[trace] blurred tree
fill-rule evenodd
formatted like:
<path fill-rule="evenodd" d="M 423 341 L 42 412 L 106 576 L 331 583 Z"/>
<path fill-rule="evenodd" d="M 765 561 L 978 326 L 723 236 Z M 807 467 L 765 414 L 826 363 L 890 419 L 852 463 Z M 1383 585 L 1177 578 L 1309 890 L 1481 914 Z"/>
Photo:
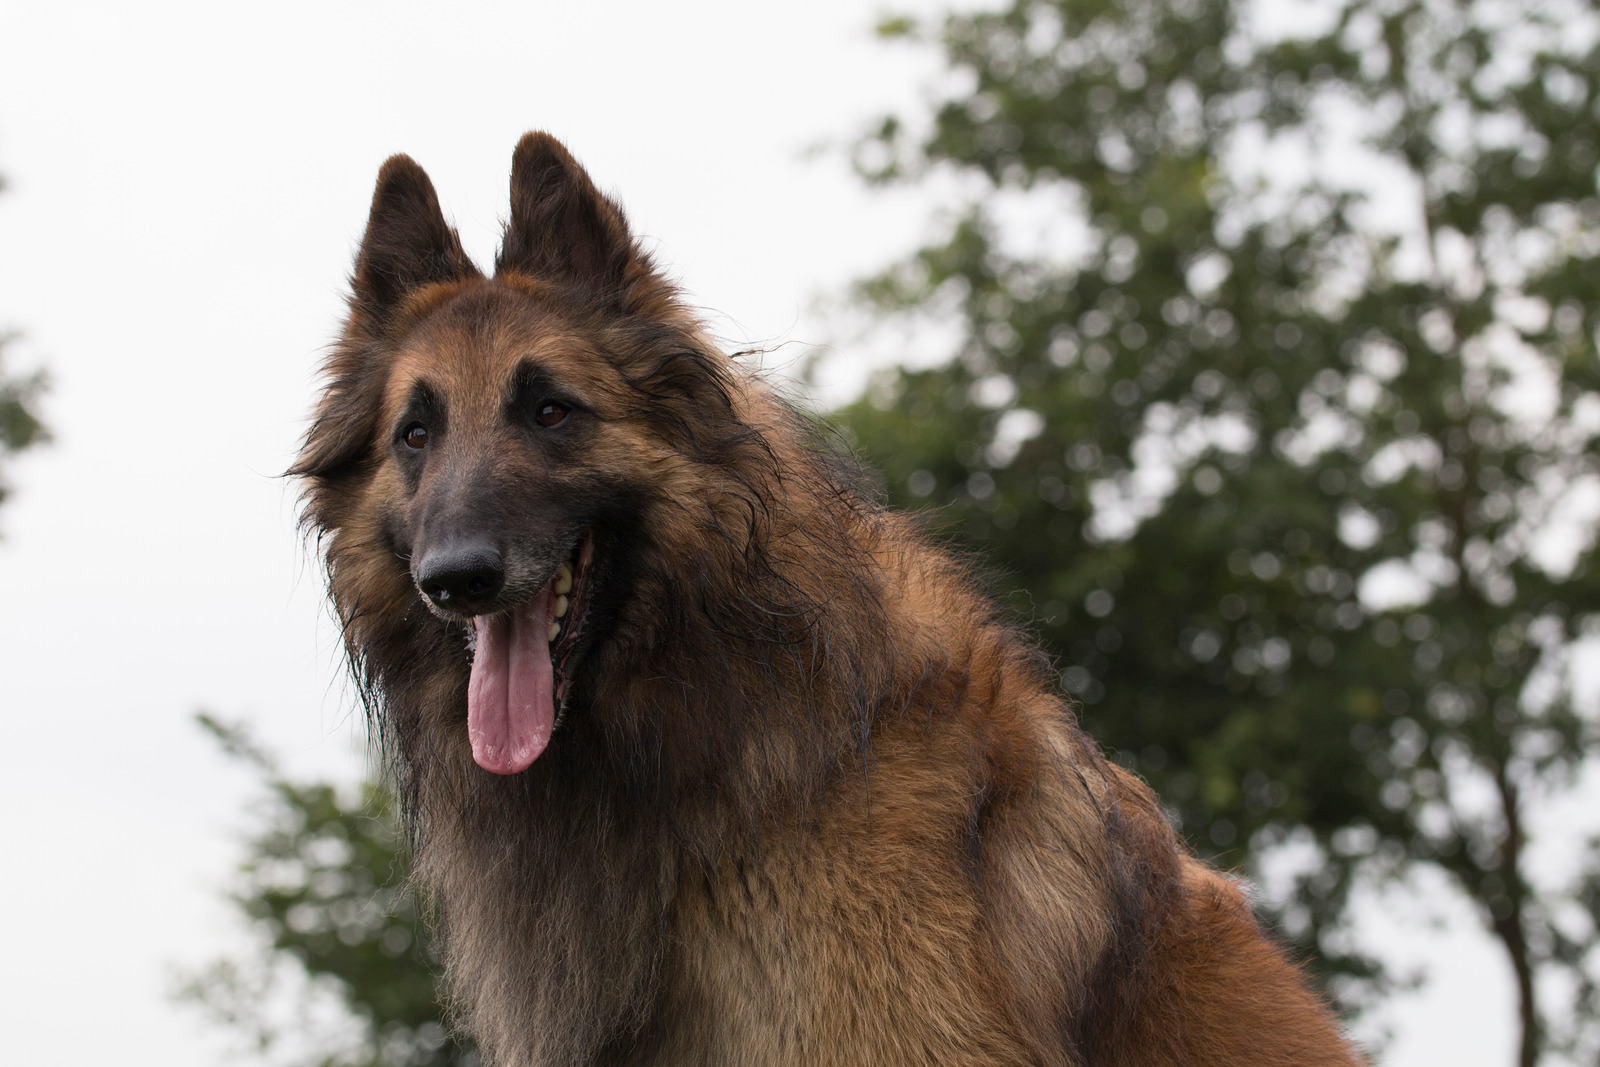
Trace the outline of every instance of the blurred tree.
<path fill-rule="evenodd" d="M 941 239 L 860 286 L 854 308 L 898 345 L 954 338 L 947 364 L 882 372 L 839 417 L 902 505 L 921 506 L 999 565 L 998 584 L 1050 645 L 1091 732 L 1156 786 L 1196 848 L 1261 874 L 1260 857 L 1275 856 L 1271 916 L 1296 943 L 1318 954 L 1346 1008 L 1371 1000 L 1380 971 L 1356 949 L 1346 908 L 1353 888 L 1390 885 L 1423 864 L 1447 873 L 1506 950 L 1516 979 L 1523 1067 L 1554 1049 L 1593 1063 L 1600 1043 L 1595 981 L 1600 862 L 1592 851 L 1536 886 L 1528 864 L 1530 810 L 1573 785 L 1596 731 L 1577 706 L 1570 656 L 1600 612 L 1594 554 L 1600 397 L 1600 195 L 1600 16 L 1582 0 L 1360 0 L 1284 6 L 1219 0 L 1016 0 L 1003 11 L 952 16 L 930 31 L 896 18 L 881 32 L 936 42 L 951 68 L 945 98 L 930 117 L 891 117 L 855 146 L 855 165 L 873 183 L 926 183 L 958 200 Z"/>
<path fill-rule="evenodd" d="M 269 796 L 260 831 L 251 839 L 233 900 L 264 936 L 258 959 L 220 961 L 183 982 L 179 997 L 198 1003 L 216 1020 L 247 1035 L 254 1052 L 270 1062 L 320 1067 L 477 1067 L 477 1052 L 448 1030 L 436 983 L 439 966 L 429 931 L 408 883 L 409 849 L 387 789 L 369 782 L 351 799 L 327 783 L 292 783 L 242 731 L 202 714 L 198 720 L 230 753 L 262 776 Z"/>
<path fill-rule="evenodd" d="M 37 414 L 37 401 L 47 381 L 42 371 L 29 375 L 8 377 L 3 372 L 6 345 L 13 339 L 12 335 L 0 334 L 0 460 L 8 460 L 18 452 L 47 440 L 48 436 Z M 0 503 L 9 495 L 8 486 L 0 478 Z M 0 191 L 4 191 L 5 183 L 0 179 Z"/>

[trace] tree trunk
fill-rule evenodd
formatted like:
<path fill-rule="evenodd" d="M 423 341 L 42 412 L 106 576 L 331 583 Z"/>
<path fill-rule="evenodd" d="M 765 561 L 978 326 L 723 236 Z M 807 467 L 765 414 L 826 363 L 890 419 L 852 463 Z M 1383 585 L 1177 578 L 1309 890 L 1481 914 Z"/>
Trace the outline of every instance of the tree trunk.
<path fill-rule="evenodd" d="M 1524 843 L 1517 793 L 1503 762 L 1495 766 L 1495 778 L 1505 815 L 1506 835 L 1501 851 L 1501 876 L 1504 884 L 1503 899 L 1482 901 L 1490 910 L 1492 928 L 1507 949 L 1516 979 L 1521 1035 L 1517 1067 L 1536 1067 L 1543 1044 L 1543 1035 L 1534 994 L 1533 964 L 1524 926 L 1523 913 L 1529 894 L 1520 872 L 1520 861 Z"/>

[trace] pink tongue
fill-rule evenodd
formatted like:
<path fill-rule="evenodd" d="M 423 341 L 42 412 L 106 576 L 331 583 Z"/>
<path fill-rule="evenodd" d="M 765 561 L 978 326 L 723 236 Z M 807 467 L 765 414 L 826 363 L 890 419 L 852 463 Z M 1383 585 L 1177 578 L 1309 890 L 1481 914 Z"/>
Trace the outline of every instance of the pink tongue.
<path fill-rule="evenodd" d="M 530 766 L 548 745 L 554 722 L 553 677 L 548 641 L 553 595 L 549 584 L 531 602 L 508 614 L 475 617 L 476 645 L 468 687 L 468 731 L 475 762 L 487 771 L 506 775 L 518 773 Z"/>

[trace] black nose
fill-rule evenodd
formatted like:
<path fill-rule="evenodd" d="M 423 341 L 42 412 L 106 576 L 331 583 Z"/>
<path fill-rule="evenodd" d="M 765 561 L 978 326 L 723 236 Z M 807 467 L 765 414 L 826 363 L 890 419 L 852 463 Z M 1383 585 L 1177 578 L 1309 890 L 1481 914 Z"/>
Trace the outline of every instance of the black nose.
<path fill-rule="evenodd" d="M 504 584 L 503 558 L 499 552 L 486 543 L 448 545 L 428 550 L 416 566 L 416 581 L 423 593 L 438 605 L 463 612 L 474 613 L 494 600 Z"/>

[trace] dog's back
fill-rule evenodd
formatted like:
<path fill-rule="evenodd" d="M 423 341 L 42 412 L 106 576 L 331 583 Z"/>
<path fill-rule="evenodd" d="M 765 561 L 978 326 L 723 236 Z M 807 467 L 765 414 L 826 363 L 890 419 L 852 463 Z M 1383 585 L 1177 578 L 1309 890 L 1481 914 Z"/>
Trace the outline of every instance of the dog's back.
<path fill-rule="evenodd" d="M 633 242 L 620 213 L 553 139 L 530 133 L 513 160 L 511 221 L 493 279 L 468 263 L 420 168 L 401 157 L 384 166 L 355 275 L 351 317 L 298 470 L 308 480 L 308 521 L 326 540 L 331 591 L 418 834 L 418 871 L 438 903 L 456 1009 L 493 1064 L 1347 1064 L 1355 1061 L 1327 1011 L 1253 921 L 1237 887 L 1187 854 L 1144 784 L 1107 762 L 1080 731 L 1034 648 L 1000 619 L 964 568 L 906 520 L 863 501 L 793 412 L 713 348 Z"/>
<path fill-rule="evenodd" d="M 874 722 L 867 747 L 843 755 L 832 783 L 811 811 L 786 810 L 748 838 L 736 838 L 711 863 L 684 868 L 673 899 L 658 1018 L 622 1062 L 793 1064 L 1349 1064 L 1353 1059 L 1329 1017 L 1295 968 L 1263 937 L 1235 885 L 1186 854 L 1144 784 L 1102 758 L 1046 683 L 1033 652 L 973 593 L 962 569 L 920 542 L 904 522 L 883 522 L 887 620 L 910 684 Z"/>

